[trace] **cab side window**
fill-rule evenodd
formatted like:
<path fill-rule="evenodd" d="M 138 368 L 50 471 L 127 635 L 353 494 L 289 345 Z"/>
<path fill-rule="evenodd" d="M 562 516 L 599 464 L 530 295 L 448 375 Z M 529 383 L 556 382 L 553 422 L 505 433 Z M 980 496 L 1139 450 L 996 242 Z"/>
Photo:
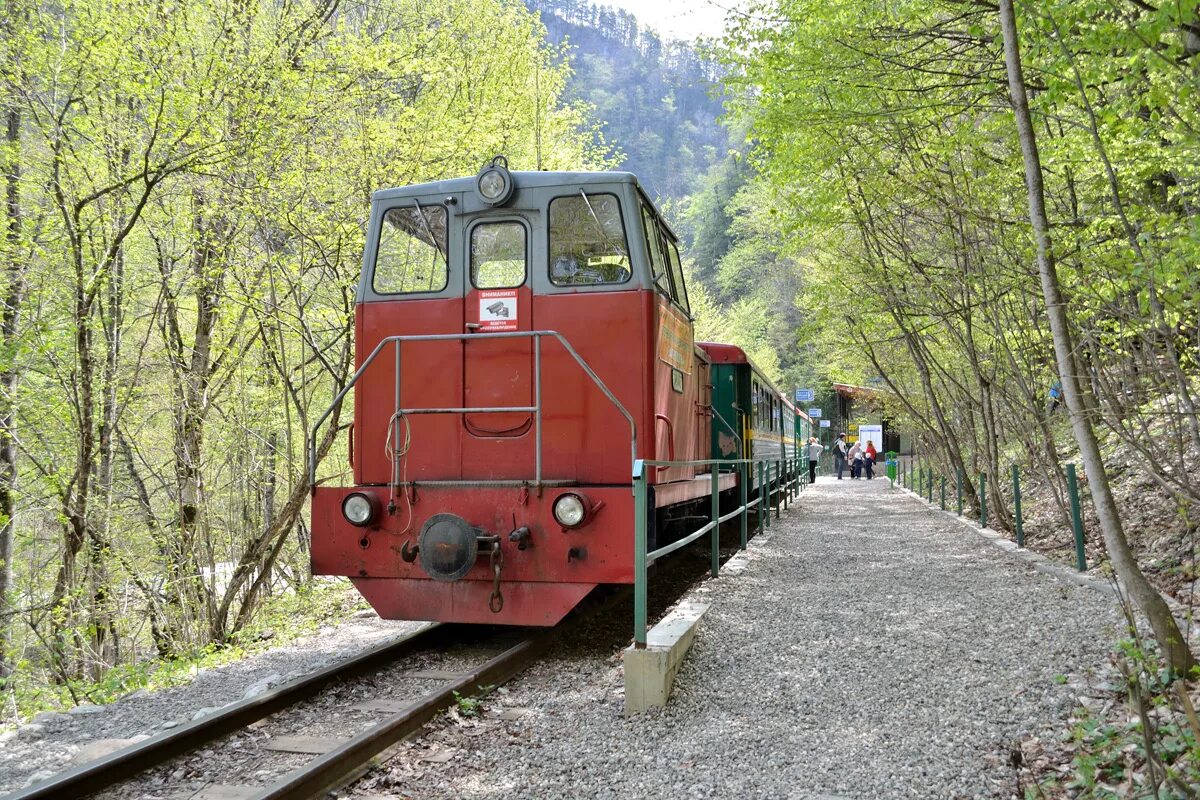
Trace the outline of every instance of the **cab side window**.
<path fill-rule="evenodd" d="M 690 314 L 690 308 L 680 257 L 676 243 L 664 235 L 670 262 L 670 268 L 676 289 L 677 300 L 680 306 Z"/>
<path fill-rule="evenodd" d="M 668 297 L 674 298 L 674 294 L 667 261 L 661 248 L 657 223 L 647 208 L 643 204 L 641 211 L 645 245 L 650 260 L 651 274 L 655 288 Z"/>

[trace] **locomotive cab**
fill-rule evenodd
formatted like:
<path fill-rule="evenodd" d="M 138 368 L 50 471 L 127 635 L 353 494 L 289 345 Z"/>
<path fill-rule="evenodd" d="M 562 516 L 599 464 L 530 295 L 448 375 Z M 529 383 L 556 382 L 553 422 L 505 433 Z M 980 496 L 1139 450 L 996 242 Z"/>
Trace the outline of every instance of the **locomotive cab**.
<path fill-rule="evenodd" d="M 362 273 L 356 298 L 354 404 L 351 450 L 353 487 L 313 486 L 313 573 L 349 576 L 384 618 L 552 625 L 598 584 L 633 582 L 632 459 L 707 459 L 710 436 L 708 359 L 695 345 L 676 239 L 630 173 L 510 172 L 498 158 L 477 176 L 374 193 Z M 709 481 L 690 468 L 658 469 L 656 506 L 671 505 L 704 495 Z"/>

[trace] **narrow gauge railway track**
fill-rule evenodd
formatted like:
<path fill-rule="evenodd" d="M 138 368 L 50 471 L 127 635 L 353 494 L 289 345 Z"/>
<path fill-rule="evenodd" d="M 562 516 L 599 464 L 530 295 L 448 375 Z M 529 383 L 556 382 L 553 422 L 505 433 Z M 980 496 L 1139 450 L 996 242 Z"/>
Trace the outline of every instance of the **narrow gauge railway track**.
<path fill-rule="evenodd" d="M 205 763 L 218 778 L 214 781 L 207 768 L 198 789 L 194 780 L 161 779 L 147 787 L 145 773 L 192 754 L 220 739 L 245 734 L 268 725 L 267 717 L 297 709 L 326 692 L 372 676 L 387 678 L 387 672 L 406 662 L 422 659 L 427 666 L 432 651 L 450 648 L 452 658 L 463 661 L 463 655 L 451 651 L 456 641 L 480 631 L 457 625 L 430 625 L 402 639 L 375 646 L 345 661 L 287 683 L 259 697 L 236 703 L 215 713 L 70 770 L 0 800 L 78 800 L 83 797 L 244 798 L 311 798 L 339 785 L 369 765 L 374 756 L 417 729 L 461 695 L 474 694 L 480 686 L 504 683 L 540 656 L 555 638 L 556 628 L 534 632 L 515 631 L 493 632 L 489 656 L 482 660 L 476 652 L 465 657 L 476 664 L 465 669 L 417 671 L 435 686 L 429 691 L 374 702 L 377 716 L 382 711 L 386 717 L 350 736 L 323 740 L 329 747 L 321 748 L 317 737 L 259 736 L 269 744 L 271 739 L 307 742 L 310 748 L 265 748 L 257 755 L 268 768 L 272 758 L 285 764 L 282 774 L 267 786 L 255 786 L 244 780 L 220 783 L 221 759 L 212 750 L 204 750 Z M 313 743 L 325 751 L 296 769 L 288 764 L 298 750 L 310 752 Z"/>
<path fill-rule="evenodd" d="M 588 621 L 612 617 L 600 625 L 611 632 L 592 645 L 620 647 L 626 639 L 631 586 L 592 597 L 555 628 L 531 631 L 520 629 L 482 629 L 478 626 L 447 624 L 427 626 L 399 640 L 378 645 L 350 659 L 285 684 L 261 696 L 229 706 L 213 714 L 58 775 L 0 800 L 78 800 L 87 796 L 112 800 L 286 800 L 317 797 L 350 783 L 371 768 L 376 757 L 422 727 L 460 696 L 475 694 L 480 687 L 503 684 L 535 662 L 560 638 Z M 273 714 L 282 717 L 324 693 L 332 694 L 329 716 L 339 718 L 364 709 L 374 710 L 376 720 L 349 736 L 290 736 L 287 731 L 263 732 Z M 689 549 L 667 562 L 651 598 L 651 617 L 657 617 L 707 573 L 708 555 Z M 222 775 L 224 758 L 204 746 L 241 736 L 254 737 L 261 750 L 253 755 L 259 760 L 232 780 Z M 352 686 L 355 681 L 390 681 L 391 695 L 402 695 L 403 700 L 377 698 L 389 692 L 372 688 L 373 700 L 338 697 L 338 689 Z M 425 676 L 432 685 L 426 692 L 404 694 L 405 677 Z M 165 775 L 181 759 L 201 757 L 205 767 L 197 773 L 193 764 Z M 439 660 L 446 655 L 461 662 L 468 657 L 473 665 L 438 670 Z M 304 740 L 298 749 L 270 746 L 270 740 Z M 453 652 L 467 640 L 472 653 Z M 722 546 L 722 561 L 737 550 Z M 415 659 L 419 660 L 417 671 L 403 669 Z M 480 643 L 474 638 L 491 652 L 485 657 L 479 656 Z M 293 763 L 301 752 L 310 754 L 299 764 Z M 248 778 L 255 767 L 269 767 Z M 269 782 L 254 779 L 269 773 Z"/>

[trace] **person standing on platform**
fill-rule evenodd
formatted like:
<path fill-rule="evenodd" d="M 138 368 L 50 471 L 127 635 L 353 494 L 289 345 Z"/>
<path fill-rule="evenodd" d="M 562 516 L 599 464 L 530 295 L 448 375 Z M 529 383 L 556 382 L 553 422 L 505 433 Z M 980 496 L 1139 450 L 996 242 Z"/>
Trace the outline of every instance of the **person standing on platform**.
<path fill-rule="evenodd" d="M 837 479 L 842 481 L 847 455 L 847 446 L 845 441 L 846 433 L 840 433 L 838 439 L 833 448 L 833 455 L 835 463 L 835 469 L 837 473 Z"/>
<path fill-rule="evenodd" d="M 856 441 L 850 448 L 847 454 L 847 458 L 851 463 L 851 478 L 856 479 L 860 478 L 861 474 L 863 453 L 861 443 Z"/>
<path fill-rule="evenodd" d="M 865 450 L 864 459 L 864 465 L 867 479 L 873 479 L 873 469 L 876 462 L 878 453 L 872 441 L 868 440 Z"/>
<path fill-rule="evenodd" d="M 816 472 L 819 458 L 825 447 L 819 443 L 815 436 L 809 439 L 808 450 L 809 484 L 815 483 L 816 477 Z"/>

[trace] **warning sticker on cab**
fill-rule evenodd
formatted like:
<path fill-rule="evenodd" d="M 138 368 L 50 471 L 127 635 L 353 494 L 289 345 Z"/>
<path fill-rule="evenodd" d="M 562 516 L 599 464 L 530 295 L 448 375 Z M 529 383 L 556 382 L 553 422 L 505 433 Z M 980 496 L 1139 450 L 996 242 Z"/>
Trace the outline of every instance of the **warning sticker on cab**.
<path fill-rule="evenodd" d="M 479 316 L 480 330 L 489 332 L 508 331 L 518 330 L 518 298 L 516 289 L 503 290 L 481 291 L 479 295 Z"/>

